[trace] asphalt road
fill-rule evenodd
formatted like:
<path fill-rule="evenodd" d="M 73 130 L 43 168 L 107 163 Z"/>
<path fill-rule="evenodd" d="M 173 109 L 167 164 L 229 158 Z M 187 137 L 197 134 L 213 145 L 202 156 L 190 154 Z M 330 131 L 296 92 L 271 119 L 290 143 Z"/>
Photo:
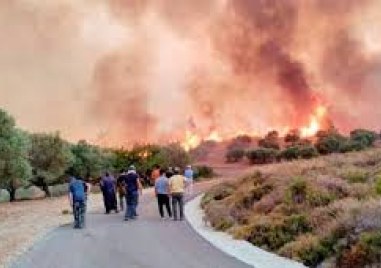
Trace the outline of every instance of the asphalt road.
<path fill-rule="evenodd" d="M 219 268 L 247 268 L 247 265 L 221 252 L 195 233 L 186 221 L 180 222 L 175 222 L 169 219 L 163 220 L 159 218 L 156 201 L 152 193 L 145 193 L 141 199 L 138 211 L 140 216 L 138 220 L 123 222 L 123 214 L 115 214 L 105 215 L 101 213 L 88 213 L 87 218 L 87 228 L 82 230 L 75 230 L 68 226 L 61 227 L 52 232 L 44 239 L 38 243 L 12 266 L 18 268 L 67 268 L 97 268 L 112 267 L 145 268 L 151 267 L 160 268 Z M 205 184 L 196 186 L 196 191 L 204 190 L 207 186 Z"/>

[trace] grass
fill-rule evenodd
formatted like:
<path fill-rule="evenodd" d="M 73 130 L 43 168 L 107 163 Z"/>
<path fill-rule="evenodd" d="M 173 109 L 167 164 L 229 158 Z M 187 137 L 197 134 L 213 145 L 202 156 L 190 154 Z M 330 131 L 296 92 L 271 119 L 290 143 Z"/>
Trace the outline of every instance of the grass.
<path fill-rule="evenodd" d="M 234 183 L 225 183 L 215 186 L 204 196 L 202 205 L 205 210 L 206 217 L 216 229 L 227 231 L 237 238 L 246 240 L 255 245 L 301 262 L 310 267 L 321 265 L 325 267 L 348 267 L 381 266 L 381 149 L 372 149 L 367 151 L 333 155 L 307 160 L 301 160 L 285 163 L 265 165 L 257 168 L 250 174 L 238 180 Z"/>

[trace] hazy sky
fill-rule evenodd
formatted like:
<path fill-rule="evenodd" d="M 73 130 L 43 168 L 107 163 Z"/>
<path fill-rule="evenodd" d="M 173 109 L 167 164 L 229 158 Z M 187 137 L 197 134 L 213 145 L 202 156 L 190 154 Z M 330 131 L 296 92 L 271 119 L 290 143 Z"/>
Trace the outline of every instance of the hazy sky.
<path fill-rule="evenodd" d="M 381 74 L 381 0 L 344 1 L 316 0 L 275 1 L 235 0 L 188 1 L 168 0 L 1 0 L 0 6 L 0 105 L 14 115 L 20 127 L 33 131 L 61 131 L 64 136 L 72 140 L 84 138 L 94 142 L 116 145 L 134 141 L 158 141 L 182 138 L 187 128 L 205 135 L 214 129 L 227 136 L 237 132 L 264 132 L 271 128 L 296 127 L 306 124 L 316 105 L 322 103 L 328 107 L 331 119 L 343 130 L 358 126 L 381 129 L 380 87 Z"/>

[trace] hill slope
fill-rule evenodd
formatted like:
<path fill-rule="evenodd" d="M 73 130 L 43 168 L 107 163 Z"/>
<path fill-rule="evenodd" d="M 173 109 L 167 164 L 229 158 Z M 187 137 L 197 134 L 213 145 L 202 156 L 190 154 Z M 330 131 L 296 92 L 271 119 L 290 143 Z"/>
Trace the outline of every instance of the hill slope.
<path fill-rule="evenodd" d="M 263 248 L 294 259 L 313 267 L 323 262 L 327 267 L 363 267 L 368 264 L 381 265 L 381 203 L 376 191 L 381 191 L 381 149 L 374 149 L 362 152 L 328 156 L 306 161 L 298 161 L 257 167 L 247 176 L 234 183 L 224 183 L 213 188 L 203 197 L 203 204 L 208 220 L 216 229 L 228 231 L 238 238 L 243 239 Z"/>

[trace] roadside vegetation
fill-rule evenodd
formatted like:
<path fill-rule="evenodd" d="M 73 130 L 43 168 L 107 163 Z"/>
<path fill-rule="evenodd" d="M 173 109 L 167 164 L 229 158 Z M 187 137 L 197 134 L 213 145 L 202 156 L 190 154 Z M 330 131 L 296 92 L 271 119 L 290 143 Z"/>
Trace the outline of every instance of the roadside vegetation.
<path fill-rule="evenodd" d="M 176 166 L 183 168 L 191 161 L 189 154 L 177 143 L 163 146 L 155 145 L 137 145 L 130 149 L 122 148 L 104 148 L 89 143 L 83 140 L 76 143 L 72 143 L 63 139 L 58 133 L 28 133 L 17 128 L 13 117 L 6 112 L 0 109 L 0 203 L 14 200 L 37 199 L 47 196 L 57 196 L 65 194 L 67 190 L 66 182 L 70 173 L 96 184 L 104 171 L 117 172 L 133 164 L 137 167 L 137 171 L 143 176 L 157 164 L 163 167 Z M 202 166 L 197 169 L 200 176 L 211 177 L 214 171 L 208 167 Z"/>
<path fill-rule="evenodd" d="M 317 139 L 316 145 L 304 148 L 307 160 L 300 159 L 300 154 L 293 146 L 284 150 L 282 158 L 297 160 L 258 166 L 255 171 L 233 183 L 223 183 L 212 188 L 203 198 L 202 203 L 207 219 L 215 229 L 228 232 L 238 239 L 244 239 L 257 246 L 303 263 L 311 267 L 362 267 L 381 267 L 381 149 L 374 148 L 356 152 L 372 145 L 375 140 L 374 134 L 364 130 L 355 130 L 348 139 L 338 134 L 322 135 Z M 273 147 L 249 152 L 256 155 L 251 159 L 260 159 L 261 163 L 276 162 L 277 155 Z M 343 144 L 349 147 L 352 152 L 341 155 Z M 333 154 L 316 158 L 316 150 L 321 154 Z M 298 142 L 293 137 L 292 142 Z"/>

